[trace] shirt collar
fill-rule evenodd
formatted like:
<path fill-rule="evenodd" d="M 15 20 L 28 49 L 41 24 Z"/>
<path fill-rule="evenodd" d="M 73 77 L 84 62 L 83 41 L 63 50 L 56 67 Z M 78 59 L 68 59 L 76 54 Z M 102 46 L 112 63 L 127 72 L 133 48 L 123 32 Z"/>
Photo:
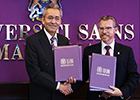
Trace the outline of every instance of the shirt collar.
<path fill-rule="evenodd" d="M 114 50 L 115 42 L 115 38 L 112 43 L 108 45 L 102 41 L 101 40 L 102 48 L 103 50 L 105 46 L 110 46 L 112 50 Z"/>
<path fill-rule="evenodd" d="M 44 27 L 44 31 L 49 40 L 53 37 L 47 32 L 45 28 Z M 54 36 L 57 41 L 58 39 L 57 38 L 57 34 L 56 32 Z"/>

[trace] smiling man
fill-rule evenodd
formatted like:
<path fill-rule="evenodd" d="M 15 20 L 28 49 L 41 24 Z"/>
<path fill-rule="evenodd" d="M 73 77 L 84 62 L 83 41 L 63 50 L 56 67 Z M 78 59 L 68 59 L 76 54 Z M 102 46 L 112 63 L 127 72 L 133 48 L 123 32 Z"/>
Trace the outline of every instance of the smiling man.
<path fill-rule="evenodd" d="M 111 16 L 107 15 L 100 18 L 98 24 L 99 33 L 101 40 L 101 42 L 97 44 L 90 46 L 89 46 L 84 49 L 83 62 L 83 68 L 84 74 L 83 72 L 84 80 L 85 82 L 89 77 L 89 55 L 92 55 L 92 53 L 96 53 L 105 55 L 108 50 L 106 50 L 106 46 L 110 47 L 109 48 L 109 55 L 117 57 L 116 70 L 116 78 L 115 87 L 111 86 L 108 86 L 114 91 L 90 91 L 90 88 L 88 92 L 87 100 L 120 100 L 124 99 L 125 100 L 130 97 L 136 88 L 138 83 L 139 77 L 139 75 L 137 71 L 137 66 L 134 56 L 132 48 L 118 43 L 115 41 L 114 37 L 117 31 L 117 23 L 115 18 Z M 99 80 L 94 80 L 97 81 Z M 108 60 L 107 62 L 109 62 Z M 105 80 L 104 82 L 106 82 Z M 105 94 L 107 95 L 104 95 Z"/>
<path fill-rule="evenodd" d="M 56 32 L 56 30 L 60 27 L 62 14 L 60 10 L 56 9 L 47 8 L 49 9 L 47 11 L 46 8 L 44 8 L 42 20 L 42 22 L 44 26 L 46 31 L 52 36 L 54 36 Z"/>
<path fill-rule="evenodd" d="M 65 83 L 65 84 L 59 82 L 55 82 L 54 55 L 53 48 L 54 46 L 58 46 L 69 45 L 69 41 L 67 38 L 60 34 L 56 33 L 56 32 L 60 25 L 61 24 L 62 12 L 58 5 L 53 3 L 51 3 L 44 8 L 43 13 L 42 22 L 44 26 L 44 28 L 39 32 L 27 38 L 26 43 L 25 54 L 25 58 L 26 68 L 30 79 L 29 100 L 65 100 L 66 98 L 65 94 L 66 95 L 70 94 L 73 91 L 70 84 L 69 83 Z"/>
<path fill-rule="evenodd" d="M 117 30 L 116 22 L 115 24 L 112 19 L 105 20 L 101 20 L 100 18 L 99 25 L 98 24 L 99 28 L 99 32 L 101 40 L 108 45 L 112 43 L 114 40 L 114 35 L 116 34 Z"/>

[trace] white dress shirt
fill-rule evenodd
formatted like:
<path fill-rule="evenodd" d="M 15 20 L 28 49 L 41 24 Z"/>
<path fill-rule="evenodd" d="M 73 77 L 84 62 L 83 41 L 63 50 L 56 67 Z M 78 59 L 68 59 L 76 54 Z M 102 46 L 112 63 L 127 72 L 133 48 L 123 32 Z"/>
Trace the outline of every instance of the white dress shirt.
<path fill-rule="evenodd" d="M 52 36 L 47 32 L 45 28 L 44 29 L 45 33 L 51 45 L 51 40 Z M 54 46 L 57 46 L 58 38 L 57 37 L 57 33 L 55 33 L 54 38 L 55 36 L 54 42 Z"/>
<path fill-rule="evenodd" d="M 110 44 L 109 45 L 105 44 L 102 40 L 101 45 L 102 52 L 101 52 L 104 56 L 106 54 L 107 50 L 106 51 L 105 46 L 110 46 L 111 48 L 109 50 L 110 56 L 114 56 L 114 51 L 115 41 L 114 41 Z"/>

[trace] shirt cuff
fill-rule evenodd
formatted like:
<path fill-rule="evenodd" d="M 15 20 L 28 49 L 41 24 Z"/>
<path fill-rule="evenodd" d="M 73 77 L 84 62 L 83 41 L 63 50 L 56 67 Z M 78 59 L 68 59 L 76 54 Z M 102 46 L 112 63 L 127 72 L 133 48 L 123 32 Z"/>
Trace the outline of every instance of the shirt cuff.
<path fill-rule="evenodd" d="M 122 96 L 119 97 L 122 99 L 124 99 L 124 97 Z"/>
<path fill-rule="evenodd" d="M 58 82 L 57 85 L 56 90 L 59 90 L 60 82 Z"/>

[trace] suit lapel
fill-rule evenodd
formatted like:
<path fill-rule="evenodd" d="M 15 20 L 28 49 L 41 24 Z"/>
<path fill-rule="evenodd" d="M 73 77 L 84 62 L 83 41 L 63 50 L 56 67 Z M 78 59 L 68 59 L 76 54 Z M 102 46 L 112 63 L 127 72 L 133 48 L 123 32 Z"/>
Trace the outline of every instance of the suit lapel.
<path fill-rule="evenodd" d="M 58 42 L 58 46 L 60 46 L 64 45 L 64 41 L 63 40 L 60 36 L 60 34 L 57 34 Z"/>
<path fill-rule="evenodd" d="M 43 30 L 39 33 L 40 35 L 40 41 L 39 39 L 41 46 L 42 44 L 42 47 L 46 55 L 48 62 L 52 67 L 53 65 L 53 59 L 54 61 L 53 55 L 54 55 L 52 51 L 52 48 L 46 35 L 45 36 L 45 32 Z"/>
<path fill-rule="evenodd" d="M 58 33 L 57 35 L 58 41 L 57 45 L 60 46 L 61 46 L 61 41 Z"/>
<path fill-rule="evenodd" d="M 97 44 L 93 50 L 94 50 L 94 54 L 95 53 L 101 54 L 101 42 Z"/>
<path fill-rule="evenodd" d="M 118 57 L 121 53 L 120 50 L 121 46 L 116 42 L 115 43 L 114 52 L 114 56 Z"/>

